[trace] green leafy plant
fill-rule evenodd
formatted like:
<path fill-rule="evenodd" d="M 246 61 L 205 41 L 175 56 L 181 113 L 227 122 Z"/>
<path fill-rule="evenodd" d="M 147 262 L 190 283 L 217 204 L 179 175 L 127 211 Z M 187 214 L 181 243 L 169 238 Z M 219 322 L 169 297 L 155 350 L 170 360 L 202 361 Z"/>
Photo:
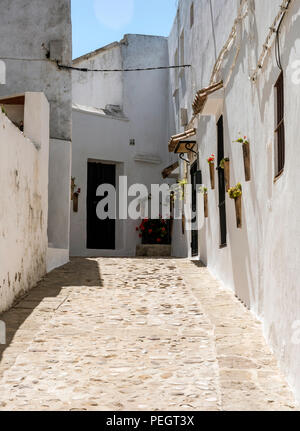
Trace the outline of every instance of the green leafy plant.
<path fill-rule="evenodd" d="M 6 115 L 7 115 L 6 111 L 3 105 L 1 105 L 1 112 Z"/>
<path fill-rule="evenodd" d="M 201 185 L 199 190 L 203 195 L 208 194 L 208 189 L 206 187 L 202 186 Z"/>
<path fill-rule="evenodd" d="M 181 201 L 184 197 L 184 186 L 189 183 L 188 182 L 187 179 L 180 179 L 182 180 L 178 180 L 176 186 L 173 191 L 172 193 L 172 197 L 173 201 L 175 201 L 178 193 Z"/>
<path fill-rule="evenodd" d="M 234 141 L 232 142 L 234 143 L 249 144 L 249 139 L 248 141 L 247 136 L 242 136 L 240 133 L 241 137 Z"/>
<path fill-rule="evenodd" d="M 237 185 L 233 187 L 228 190 L 228 194 L 231 199 L 236 199 L 241 196 L 242 196 L 242 187 L 240 183 L 237 183 Z"/>
<path fill-rule="evenodd" d="M 224 169 L 225 165 L 225 162 L 229 162 L 229 158 L 223 158 L 220 163 L 219 167 L 222 169 Z"/>

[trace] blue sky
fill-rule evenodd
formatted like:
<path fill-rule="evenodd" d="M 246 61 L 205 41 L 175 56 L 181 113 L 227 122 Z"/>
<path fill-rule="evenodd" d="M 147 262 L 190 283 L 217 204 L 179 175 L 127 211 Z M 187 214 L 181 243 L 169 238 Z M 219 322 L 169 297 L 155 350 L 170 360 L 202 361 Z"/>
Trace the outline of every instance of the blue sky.
<path fill-rule="evenodd" d="M 176 14 L 176 8 L 177 0 L 72 0 L 73 47 L 73 58 L 75 58 L 106 45 L 112 42 L 121 40 L 124 34 L 129 33 L 161 35 L 162 36 L 168 36 Z"/>

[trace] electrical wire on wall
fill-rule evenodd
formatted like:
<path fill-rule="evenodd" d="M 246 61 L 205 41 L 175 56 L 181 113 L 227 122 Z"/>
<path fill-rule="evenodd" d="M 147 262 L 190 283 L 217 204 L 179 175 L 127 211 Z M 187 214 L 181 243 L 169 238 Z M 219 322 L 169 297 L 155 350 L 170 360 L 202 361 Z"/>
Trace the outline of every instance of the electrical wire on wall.
<path fill-rule="evenodd" d="M 0 57 L 0 60 L 14 61 L 35 62 L 41 62 L 46 61 L 55 64 L 59 69 L 70 70 L 81 72 L 131 72 L 142 71 L 163 70 L 185 68 L 189 68 L 192 66 L 189 64 L 178 65 L 172 66 L 156 66 L 144 68 L 120 69 L 97 69 L 81 68 L 77 68 L 72 66 L 60 64 L 58 61 L 54 61 L 47 58 L 42 58 L 38 59 L 7 57 Z"/>
<path fill-rule="evenodd" d="M 286 15 L 293 1 L 294 0 L 283 0 L 280 6 L 280 10 L 278 13 L 269 29 L 265 42 L 263 46 L 262 52 L 259 58 L 256 68 L 252 74 L 251 73 L 250 79 L 254 82 L 256 81 L 258 76 L 258 72 L 262 69 L 266 58 L 268 53 L 271 48 L 272 40 L 273 35 L 276 34 L 275 39 L 276 42 L 275 49 L 276 62 L 279 69 L 282 70 L 281 58 L 280 47 L 280 39 L 279 35 L 281 26 Z"/>
<path fill-rule="evenodd" d="M 77 71 L 82 72 L 130 72 L 145 71 L 160 70 L 164 70 L 182 68 L 188 68 L 192 66 L 188 64 L 171 66 L 165 66 L 151 67 L 143 68 L 121 69 L 97 69 L 81 68 L 77 68 L 72 66 L 62 65 L 58 63 L 60 62 L 56 62 L 58 68 L 61 69 Z"/>

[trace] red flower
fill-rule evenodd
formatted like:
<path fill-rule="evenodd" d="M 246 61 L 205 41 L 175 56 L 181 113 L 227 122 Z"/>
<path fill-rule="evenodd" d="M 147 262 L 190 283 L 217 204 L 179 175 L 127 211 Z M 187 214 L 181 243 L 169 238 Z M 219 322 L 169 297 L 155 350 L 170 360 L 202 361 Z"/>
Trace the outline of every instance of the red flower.
<path fill-rule="evenodd" d="M 161 238 L 157 238 L 157 241 L 158 243 L 161 242 Z"/>
<path fill-rule="evenodd" d="M 208 163 L 210 163 L 214 162 L 215 158 L 215 155 L 214 154 L 210 154 L 212 155 L 207 159 Z"/>
<path fill-rule="evenodd" d="M 139 234 L 139 237 L 142 238 L 142 234 Z"/>
<path fill-rule="evenodd" d="M 140 228 L 136 227 L 136 231 L 139 231 L 139 229 Z"/>
<path fill-rule="evenodd" d="M 162 231 L 165 232 L 166 230 L 165 226 L 164 228 L 163 226 Z"/>
<path fill-rule="evenodd" d="M 150 234 L 154 231 L 151 229 L 149 229 L 148 232 Z"/>

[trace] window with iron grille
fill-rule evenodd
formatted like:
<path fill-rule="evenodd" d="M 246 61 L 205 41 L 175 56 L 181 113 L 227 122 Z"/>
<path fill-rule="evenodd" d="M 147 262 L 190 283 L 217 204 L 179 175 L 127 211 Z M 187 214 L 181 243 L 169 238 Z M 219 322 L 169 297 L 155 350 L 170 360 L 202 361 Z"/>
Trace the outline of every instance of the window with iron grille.
<path fill-rule="evenodd" d="M 282 71 L 275 85 L 276 97 L 276 117 L 275 140 L 275 177 L 279 176 L 283 172 L 285 163 L 285 136 L 284 113 L 284 77 Z"/>

